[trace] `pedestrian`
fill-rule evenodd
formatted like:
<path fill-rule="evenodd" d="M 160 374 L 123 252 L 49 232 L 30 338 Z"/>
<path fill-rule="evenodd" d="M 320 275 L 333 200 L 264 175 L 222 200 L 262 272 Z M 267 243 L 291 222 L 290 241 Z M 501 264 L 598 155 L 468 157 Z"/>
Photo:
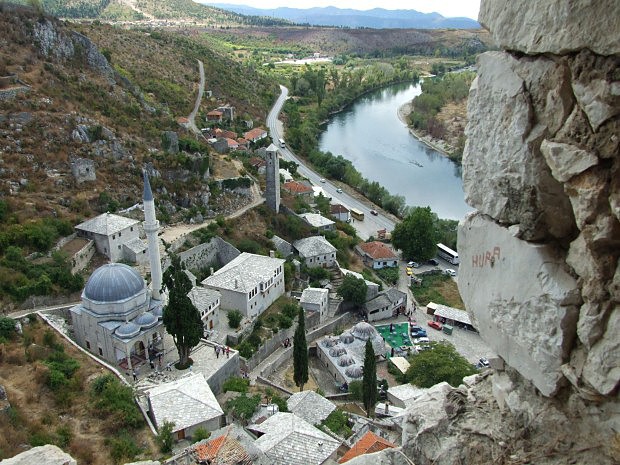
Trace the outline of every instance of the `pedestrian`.
<path fill-rule="evenodd" d="M 392 333 L 394 329 L 394 327 L 393 323 L 390 323 L 390 332 Z"/>
<path fill-rule="evenodd" d="M 155 368 L 155 365 L 152 359 L 149 359 L 150 368 L 153 369 Z"/>
<path fill-rule="evenodd" d="M 134 382 L 137 381 L 137 374 L 135 369 L 133 369 L 132 372 Z"/>
<path fill-rule="evenodd" d="M 226 346 L 226 354 L 227 358 L 229 358 L 230 352 L 230 347 L 228 346 Z"/>
<path fill-rule="evenodd" d="M 158 355 L 158 359 L 160 366 L 162 362 L 162 354 L 161 351 Z"/>
<path fill-rule="evenodd" d="M 172 362 L 168 362 L 166 366 L 166 370 L 168 371 L 172 371 L 171 368 L 171 366 Z"/>
<path fill-rule="evenodd" d="M 220 349 L 219 345 L 216 345 L 215 348 L 216 358 L 219 358 Z"/>
<path fill-rule="evenodd" d="M 391 357 L 394 357 L 395 351 L 393 346 L 391 349 Z"/>

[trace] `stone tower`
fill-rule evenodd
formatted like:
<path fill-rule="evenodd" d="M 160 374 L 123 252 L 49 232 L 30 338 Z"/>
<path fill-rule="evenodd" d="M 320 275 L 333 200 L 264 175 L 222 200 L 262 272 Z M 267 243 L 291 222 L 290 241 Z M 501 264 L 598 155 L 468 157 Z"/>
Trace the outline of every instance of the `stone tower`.
<path fill-rule="evenodd" d="M 162 274 L 161 260 L 158 239 L 159 223 L 156 218 L 155 212 L 154 199 L 147 174 L 144 171 L 144 185 L 143 200 L 145 221 L 143 223 L 148 242 L 148 249 L 151 272 L 152 284 L 152 297 L 161 301 Z"/>
<path fill-rule="evenodd" d="M 266 149 L 266 160 L 267 164 L 266 171 L 266 185 L 265 194 L 267 205 L 277 213 L 279 212 L 280 200 L 280 185 L 279 168 L 278 149 L 273 143 Z"/>

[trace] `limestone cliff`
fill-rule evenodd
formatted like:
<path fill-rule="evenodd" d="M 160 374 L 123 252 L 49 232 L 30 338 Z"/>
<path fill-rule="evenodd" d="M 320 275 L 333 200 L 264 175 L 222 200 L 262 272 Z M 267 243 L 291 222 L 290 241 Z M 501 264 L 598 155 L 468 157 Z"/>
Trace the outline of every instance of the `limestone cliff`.
<path fill-rule="evenodd" d="M 540 3 L 523 0 L 482 0 L 479 22 L 490 31 L 501 51 L 484 53 L 478 60 L 478 75 L 470 90 L 463 168 L 464 189 L 468 203 L 477 210 L 460 223 L 458 240 L 460 257 L 459 290 L 480 334 L 501 358 L 492 361 L 494 370 L 470 379 L 460 388 L 438 385 L 409 410 L 403 426 L 402 450 L 416 465 L 504 463 L 517 464 L 620 464 L 620 404 L 617 399 L 620 370 L 620 162 L 620 2 L 609 0 L 548 0 Z M 377 463 L 370 455 L 350 464 Z"/>

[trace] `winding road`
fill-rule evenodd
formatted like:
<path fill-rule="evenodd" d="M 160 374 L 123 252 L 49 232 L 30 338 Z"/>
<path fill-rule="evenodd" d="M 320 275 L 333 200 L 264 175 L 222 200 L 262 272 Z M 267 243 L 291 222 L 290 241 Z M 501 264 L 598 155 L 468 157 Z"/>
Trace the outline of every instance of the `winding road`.
<path fill-rule="evenodd" d="M 205 81 L 204 66 L 202 61 L 198 60 L 200 78 L 200 82 L 197 96 L 193 110 L 188 117 L 188 128 L 194 132 L 198 136 L 204 138 L 200 129 L 196 126 L 195 121 L 196 114 L 197 114 L 203 97 L 205 85 Z"/>
<path fill-rule="evenodd" d="M 369 201 L 363 202 L 346 192 L 348 186 L 342 185 L 343 191 L 338 193 L 339 187 L 328 180 L 320 181 L 323 179 L 321 175 L 311 170 L 296 154 L 287 147 L 279 149 L 282 157 L 289 161 L 293 161 L 299 165 L 297 171 L 302 175 L 309 179 L 314 185 L 322 187 L 325 192 L 335 201 L 341 203 L 349 208 L 354 208 L 363 212 L 365 217 L 363 221 L 354 220 L 352 224 L 358 232 L 361 239 L 367 239 L 371 236 L 376 236 L 378 230 L 383 229 L 390 231 L 394 229 L 396 222 L 391 218 L 382 212 Z M 281 93 L 271 110 L 267 118 L 267 122 L 272 140 L 276 141 L 281 138 L 284 139 L 284 133 L 283 124 L 278 118 L 280 112 L 288 95 L 288 89 L 280 85 Z M 375 216 L 370 213 L 374 208 L 379 214 Z"/>

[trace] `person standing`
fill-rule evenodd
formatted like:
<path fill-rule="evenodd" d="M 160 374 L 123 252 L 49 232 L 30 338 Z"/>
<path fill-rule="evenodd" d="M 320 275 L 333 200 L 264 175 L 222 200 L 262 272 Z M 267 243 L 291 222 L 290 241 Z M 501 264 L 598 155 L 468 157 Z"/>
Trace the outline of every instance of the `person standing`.
<path fill-rule="evenodd" d="M 219 344 L 218 346 L 217 344 L 215 347 L 216 358 L 219 358 L 220 348 Z"/>
<path fill-rule="evenodd" d="M 226 354 L 227 358 L 229 358 L 230 352 L 230 347 L 228 346 L 226 346 Z"/>
<path fill-rule="evenodd" d="M 135 369 L 133 369 L 132 372 L 134 382 L 137 381 L 137 374 Z"/>

